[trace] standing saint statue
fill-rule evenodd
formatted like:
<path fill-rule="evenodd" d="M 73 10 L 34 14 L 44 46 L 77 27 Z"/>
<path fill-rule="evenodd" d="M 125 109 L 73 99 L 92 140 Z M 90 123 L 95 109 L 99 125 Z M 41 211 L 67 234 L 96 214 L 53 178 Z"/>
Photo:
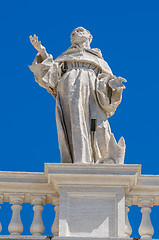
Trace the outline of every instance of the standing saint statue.
<path fill-rule="evenodd" d="M 30 37 L 31 44 L 39 51 L 33 63 L 30 67 L 31 70 L 34 74 L 36 82 L 54 96 L 56 100 L 56 116 L 59 146 L 61 154 L 61 163 L 110 163 L 123 164 L 124 162 L 125 150 L 125 142 L 123 137 L 121 137 L 118 143 L 116 141 L 112 133 L 107 119 L 112 116 L 120 103 L 122 98 L 122 92 L 125 87 L 122 82 L 127 82 L 123 78 L 114 76 L 110 68 L 103 58 L 100 50 L 96 48 L 92 49 L 89 47 L 92 40 L 92 36 L 89 31 L 82 27 L 78 27 L 71 33 L 71 46 L 60 56 L 54 61 L 52 55 L 48 54 L 36 35 Z"/>

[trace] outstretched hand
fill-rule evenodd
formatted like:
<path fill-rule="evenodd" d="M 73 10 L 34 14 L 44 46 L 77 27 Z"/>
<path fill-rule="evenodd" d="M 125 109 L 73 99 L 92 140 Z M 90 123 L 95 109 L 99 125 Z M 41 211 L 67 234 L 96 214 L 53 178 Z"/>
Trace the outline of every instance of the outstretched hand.
<path fill-rule="evenodd" d="M 43 51 L 45 48 L 41 45 L 41 41 L 38 41 L 38 37 L 34 34 L 34 36 L 29 35 L 31 36 L 29 36 L 31 44 L 33 45 L 35 49 L 39 52 Z"/>
<path fill-rule="evenodd" d="M 108 83 L 111 88 L 113 91 L 121 89 L 125 89 L 125 87 L 123 83 L 121 82 L 127 82 L 127 80 L 121 77 L 115 77 L 117 78 L 110 79 Z"/>

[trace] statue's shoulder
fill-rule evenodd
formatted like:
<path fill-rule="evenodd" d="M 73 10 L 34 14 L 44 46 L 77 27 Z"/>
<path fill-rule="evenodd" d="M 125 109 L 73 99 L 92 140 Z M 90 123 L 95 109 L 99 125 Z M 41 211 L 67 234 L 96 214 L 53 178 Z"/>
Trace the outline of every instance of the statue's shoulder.
<path fill-rule="evenodd" d="M 91 48 L 93 49 L 87 49 L 88 52 L 92 53 L 102 59 L 103 59 L 102 54 L 100 49 L 96 48 Z"/>

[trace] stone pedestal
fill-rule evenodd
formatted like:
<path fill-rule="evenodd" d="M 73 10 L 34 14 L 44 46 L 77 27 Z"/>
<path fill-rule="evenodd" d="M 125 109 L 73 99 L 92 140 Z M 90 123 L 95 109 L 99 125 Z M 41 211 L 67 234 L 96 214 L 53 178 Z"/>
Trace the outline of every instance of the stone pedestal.
<path fill-rule="evenodd" d="M 136 184 L 137 176 L 140 172 L 140 165 L 88 165 L 66 164 L 47 164 L 45 166 L 45 173 L 49 179 L 49 184 L 53 184 L 58 194 L 59 198 L 59 237 L 80 237 L 103 238 L 115 237 L 120 238 L 125 238 L 125 196 L 129 191 L 131 187 Z"/>

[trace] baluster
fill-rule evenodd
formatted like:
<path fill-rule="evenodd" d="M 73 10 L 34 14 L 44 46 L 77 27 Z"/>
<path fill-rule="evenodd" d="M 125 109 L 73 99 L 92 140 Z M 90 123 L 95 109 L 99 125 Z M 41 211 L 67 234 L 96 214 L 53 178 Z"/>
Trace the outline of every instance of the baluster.
<path fill-rule="evenodd" d="M 35 205 L 34 206 L 33 208 L 34 214 L 33 222 L 32 223 L 30 229 L 31 234 L 35 236 L 40 236 L 44 233 L 45 229 L 42 219 L 42 214 L 41 216 L 43 209 L 42 205 L 45 203 L 46 197 L 42 196 L 43 197 L 39 196 L 34 196 L 32 197 L 31 198 L 31 204 Z"/>
<path fill-rule="evenodd" d="M 3 197 L 4 196 L 0 195 L 0 204 L 3 204 Z M 0 233 L 2 230 L 2 226 L 0 221 Z M 0 208 L 1 210 L 1 206 Z"/>
<path fill-rule="evenodd" d="M 130 224 L 128 216 L 128 212 L 130 211 L 129 206 L 131 206 L 131 199 L 130 198 L 126 198 L 125 203 L 125 237 L 130 238 L 131 232 L 132 234 L 132 229 Z"/>
<path fill-rule="evenodd" d="M 54 236 L 58 236 L 59 234 L 59 197 L 55 197 L 55 199 L 54 197 L 52 202 L 54 206 L 55 205 L 54 209 L 55 211 L 55 218 L 52 226 L 51 231 L 52 232 Z"/>
<path fill-rule="evenodd" d="M 11 210 L 12 208 L 12 217 L 10 223 L 8 227 L 8 230 L 11 235 L 20 235 L 23 231 L 23 226 L 21 221 L 20 212 L 22 208 L 21 205 L 23 202 L 24 197 L 16 195 L 15 197 L 15 195 L 11 195 L 10 198 L 10 202 L 12 205 Z"/>
<path fill-rule="evenodd" d="M 148 198 L 144 197 L 146 198 L 141 198 L 139 199 L 140 203 L 140 206 L 143 208 L 141 209 L 142 215 L 142 219 L 139 229 L 139 233 L 142 239 L 143 238 L 147 238 L 151 239 L 154 232 L 153 226 L 152 226 L 150 218 L 150 215 L 151 209 L 149 208 L 153 206 L 153 200 L 152 198 Z"/>

